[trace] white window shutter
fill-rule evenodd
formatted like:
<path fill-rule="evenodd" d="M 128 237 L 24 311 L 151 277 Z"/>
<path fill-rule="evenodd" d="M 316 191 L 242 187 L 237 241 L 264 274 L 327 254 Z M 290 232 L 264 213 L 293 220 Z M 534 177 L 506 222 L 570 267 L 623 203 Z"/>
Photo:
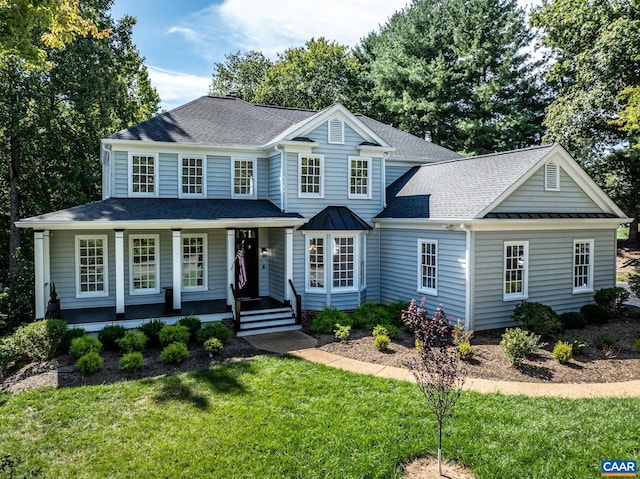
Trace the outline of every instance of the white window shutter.
<path fill-rule="evenodd" d="M 343 121 L 337 118 L 334 118 L 329 121 L 329 125 L 328 142 L 335 144 L 344 144 L 344 125 Z"/>
<path fill-rule="evenodd" d="M 545 190 L 549 190 L 558 191 L 560 188 L 559 177 L 560 169 L 559 165 L 553 162 L 550 162 L 545 165 Z"/>

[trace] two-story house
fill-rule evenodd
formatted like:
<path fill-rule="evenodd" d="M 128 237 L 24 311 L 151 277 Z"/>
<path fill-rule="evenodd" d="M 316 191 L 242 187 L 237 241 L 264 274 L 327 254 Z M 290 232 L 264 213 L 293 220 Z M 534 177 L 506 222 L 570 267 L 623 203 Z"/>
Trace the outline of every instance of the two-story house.
<path fill-rule="evenodd" d="M 366 301 L 382 302 L 425 296 L 430 310 L 439 305 L 477 330 L 505 326 L 516 302 L 525 299 L 545 302 L 560 311 L 575 309 L 591 300 L 594 289 L 615 285 L 616 227 L 628 219 L 559 145 L 467 158 L 362 115 L 353 114 L 339 103 L 320 112 L 251 104 L 234 97 L 203 97 L 102 140 L 102 201 L 25 219 L 18 224 L 35 230 L 36 317 L 45 316 L 50 286 L 54 282 L 65 320 L 96 330 L 114 319 L 132 327 L 151 317 L 164 316 L 171 322 L 182 314 L 196 313 L 205 321 L 233 319 L 239 334 L 300 328 L 301 311 L 318 311 L 328 304 L 349 311 Z"/>

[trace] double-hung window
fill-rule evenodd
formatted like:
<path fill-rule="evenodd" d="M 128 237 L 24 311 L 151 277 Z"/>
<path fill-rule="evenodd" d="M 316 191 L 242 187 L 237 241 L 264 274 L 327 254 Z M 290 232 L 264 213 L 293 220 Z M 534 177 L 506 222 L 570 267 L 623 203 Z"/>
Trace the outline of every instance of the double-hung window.
<path fill-rule="evenodd" d="M 320 198 L 324 196 L 324 180 L 323 176 L 324 164 L 324 159 L 322 155 L 317 155 L 299 154 L 299 184 L 298 193 L 299 197 L 315 197 Z"/>
<path fill-rule="evenodd" d="M 191 155 L 191 156 L 180 156 L 181 170 L 181 176 L 180 197 L 202 197 L 205 193 L 205 161 L 204 157 Z"/>
<path fill-rule="evenodd" d="M 76 258 L 76 297 L 99 297 L 108 295 L 108 288 L 107 275 L 108 269 L 107 262 L 108 258 L 107 253 L 107 235 L 96 235 L 94 236 L 75 236 Z"/>
<path fill-rule="evenodd" d="M 159 293 L 160 289 L 159 284 L 159 235 L 130 235 L 130 290 L 131 294 L 148 294 Z"/>
<path fill-rule="evenodd" d="M 248 159 L 237 159 L 233 161 L 233 182 L 232 189 L 234 197 L 254 197 L 254 188 L 255 166 L 254 160 Z"/>
<path fill-rule="evenodd" d="M 316 291 L 325 291 L 325 275 L 324 258 L 325 236 L 319 236 L 317 237 L 308 237 L 307 240 L 308 244 L 307 253 L 307 269 L 308 273 L 307 282 L 307 290 Z"/>
<path fill-rule="evenodd" d="M 593 264 L 594 240 L 575 240 L 573 243 L 573 293 L 593 292 Z"/>
<path fill-rule="evenodd" d="M 320 235 L 307 235 L 307 246 L 306 269 L 307 273 L 305 290 L 309 292 L 324 292 L 328 290 L 335 292 L 357 291 L 360 281 L 359 261 L 360 253 L 360 237 L 356 234 L 324 234 Z"/>
<path fill-rule="evenodd" d="M 145 154 L 131 153 L 129 157 L 130 168 L 129 175 L 129 193 L 133 196 L 157 196 L 157 156 L 154 154 Z"/>
<path fill-rule="evenodd" d="M 342 289 L 351 289 L 355 287 L 356 263 L 356 236 L 333 236 L 333 257 L 332 272 L 333 276 L 332 287 L 333 290 Z"/>
<path fill-rule="evenodd" d="M 511 300 L 526 299 L 528 295 L 528 241 L 504 242 L 504 268 L 503 299 L 506 301 Z"/>
<path fill-rule="evenodd" d="M 437 253 L 438 244 L 436 240 L 418 240 L 418 292 L 433 295 L 437 295 L 438 258 Z"/>
<path fill-rule="evenodd" d="M 350 199 L 359 198 L 371 198 L 371 161 L 369 158 L 361 157 L 349 157 L 349 191 L 348 195 Z"/>
<path fill-rule="evenodd" d="M 207 277 L 206 273 L 207 263 L 207 234 L 184 234 L 182 237 L 182 286 L 185 291 L 207 290 Z"/>

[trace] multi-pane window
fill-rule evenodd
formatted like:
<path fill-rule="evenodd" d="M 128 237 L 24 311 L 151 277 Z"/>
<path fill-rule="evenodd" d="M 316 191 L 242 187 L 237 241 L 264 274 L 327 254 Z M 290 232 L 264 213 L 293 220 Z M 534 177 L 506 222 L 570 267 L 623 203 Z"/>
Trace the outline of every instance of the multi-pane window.
<path fill-rule="evenodd" d="M 253 196 L 254 192 L 254 160 L 234 160 L 233 189 L 233 196 Z"/>
<path fill-rule="evenodd" d="M 370 198 L 370 163 L 368 158 L 354 157 L 350 157 L 349 182 L 349 198 L 359 197 Z"/>
<path fill-rule="evenodd" d="M 505 242 L 504 247 L 504 292 L 503 296 L 504 300 L 525 298 L 527 296 L 528 242 Z"/>
<path fill-rule="evenodd" d="M 204 158 L 195 156 L 183 156 L 181 159 L 181 195 L 185 196 L 188 195 L 200 196 L 204 194 Z"/>
<path fill-rule="evenodd" d="M 148 195 L 156 195 L 156 155 L 132 154 L 131 157 L 131 194 Z"/>
<path fill-rule="evenodd" d="M 207 250 L 206 245 L 206 235 L 182 235 L 182 285 L 185 290 L 197 290 L 206 289 L 206 254 Z"/>
<path fill-rule="evenodd" d="M 333 237 L 333 262 L 332 266 L 333 280 L 333 289 L 348 288 L 354 287 L 354 268 L 355 262 L 354 237 Z"/>
<path fill-rule="evenodd" d="M 430 294 L 437 294 L 437 241 L 429 240 L 418 240 L 418 252 L 419 256 L 418 261 L 419 268 L 418 285 L 418 291 Z"/>
<path fill-rule="evenodd" d="M 309 237 L 308 242 L 308 288 L 313 289 L 324 289 L 325 284 L 324 275 L 324 237 Z"/>
<path fill-rule="evenodd" d="M 323 159 L 322 156 L 301 155 L 299 161 L 299 196 L 323 197 L 322 163 Z"/>
<path fill-rule="evenodd" d="M 77 288 L 76 293 L 78 297 L 84 297 L 107 296 L 107 238 L 104 234 L 97 236 L 76 236 L 76 268 Z"/>
<path fill-rule="evenodd" d="M 593 240 L 576 240 L 574 243 L 573 278 L 573 292 L 587 292 L 593 290 Z"/>
<path fill-rule="evenodd" d="M 159 247 L 159 239 L 158 235 L 133 236 L 133 234 L 130 238 L 130 262 L 131 266 L 130 273 L 131 292 L 134 294 L 147 293 L 155 293 L 159 292 L 159 263 L 158 259 Z"/>

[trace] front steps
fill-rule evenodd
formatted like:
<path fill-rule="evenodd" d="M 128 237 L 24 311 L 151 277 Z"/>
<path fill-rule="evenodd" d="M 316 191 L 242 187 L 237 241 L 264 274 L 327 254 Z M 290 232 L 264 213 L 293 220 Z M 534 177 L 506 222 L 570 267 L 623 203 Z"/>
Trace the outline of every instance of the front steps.
<path fill-rule="evenodd" d="M 293 314 L 291 307 L 278 307 L 276 308 L 263 309 L 257 310 L 241 311 L 240 318 L 240 329 L 236 334 L 237 337 L 249 336 L 254 335 L 289 331 L 302 330 L 301 325 L 295 324 L 296 320 Z"/>

